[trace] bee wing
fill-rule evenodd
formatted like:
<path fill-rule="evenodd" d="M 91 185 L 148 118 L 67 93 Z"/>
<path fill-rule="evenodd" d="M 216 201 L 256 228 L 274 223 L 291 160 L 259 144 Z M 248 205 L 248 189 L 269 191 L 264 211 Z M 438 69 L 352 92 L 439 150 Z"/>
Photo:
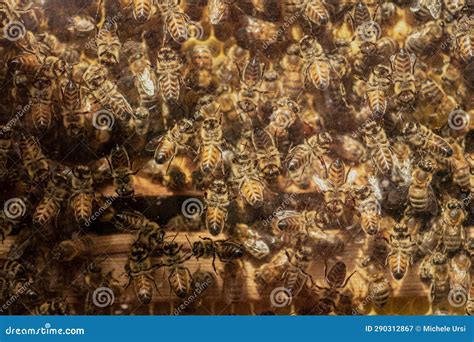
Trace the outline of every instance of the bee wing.
<path fill-rule="evenodd" d="M 346 184 L 347 182 L 347 184 L 351 184 L 356 180 L 358 176 L 358 172 L 355 170 L 351 170 L 347 176 Z"/>
<path fill-rule="evenodd" d="M 382 190 L 381 190 L 379 182 L 377 178 L 373 176 L 369 176 L 368 181 L 372 188 L 374 192 L 376 198 L 379 200 L 382 198 Z"/>
<path fill-rule="evenodd" d="M 247 251 L 251 254 L 258 259 L 261 259 L 265 257 L 269 254 L 270 254 L 270 250 L 269 246 L 262 240 L 253 238 L 245 240 L 243 244 Z"/>
<path fill-rule="evenodd" d="M 329 183 L 325 180 L 316 175 L 317 174 L 313 175 L 312 179 L 315 184 L 320 190 L 320 191 L 324 192 L 330 189 Z"/>
<path fill-rule="evenodd" d="M 149 68 L 145 68 L 142 73 L 138 73 L 137 77 L 140 83 L 140 86 L 148 96 L 153 96 L 155 93 L 155 85 L 151 77 L 149 70 Z"/>
<path fill-rule="evenodd" d="M 426 2 L 426 6 L 430 12 L 430 13 L 434 19 L 438 19 L 440 17 L 442 5 L 442 1 L 440 0 L 425 0 Z"/>

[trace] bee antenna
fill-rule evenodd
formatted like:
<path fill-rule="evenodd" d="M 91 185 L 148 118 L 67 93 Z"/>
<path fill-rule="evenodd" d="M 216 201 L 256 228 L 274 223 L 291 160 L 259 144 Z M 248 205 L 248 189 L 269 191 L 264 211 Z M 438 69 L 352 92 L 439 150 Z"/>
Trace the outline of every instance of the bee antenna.
<path fill-rule="evenodd" d="M 185 235 L 186 239 L 191 249 L 192 249 L 192 245 L 186 233 Z"/>
<path fill-rule="evenodd" d="M 180 234 L 179 233 L 178 231 L 175 236 L 173 238 L 171 242 L 171 243 L 175 241 L 176 237 Z"/>

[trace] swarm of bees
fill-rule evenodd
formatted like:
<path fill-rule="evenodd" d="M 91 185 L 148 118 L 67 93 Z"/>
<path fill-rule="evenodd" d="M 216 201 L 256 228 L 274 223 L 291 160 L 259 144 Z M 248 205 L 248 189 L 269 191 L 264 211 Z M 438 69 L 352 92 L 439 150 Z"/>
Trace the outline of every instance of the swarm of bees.
<path fill-rule="evenodd" d="M 0 262 L 0 314 L 32 314 L 123 313 L 129 305 L 152 307 L 156 302 L 189 303 L 183 314 L 205 305 L 210 292 L 235 313 L 256 294 L 260 309 L 250 308 L 247 313 L 278 313 L 287 306 L 292 314 L 329 315 L 389 314 L 401 299 L 398 295 L 406 281 L 418 289 L 429 304 L 431 314 L 474 314 L 473 256 L 474 226 L 474 7 L 470 1 L 277 0 L 130 0 L 40 1 L 0 0 L 0 97 L 0 180 L 1 186 L 0 241 L 6 248 Z M 127 253 L 125 262 L 111 262 L 115 253 Z M 99 291 L 112 295 L 104 306 Z"/>

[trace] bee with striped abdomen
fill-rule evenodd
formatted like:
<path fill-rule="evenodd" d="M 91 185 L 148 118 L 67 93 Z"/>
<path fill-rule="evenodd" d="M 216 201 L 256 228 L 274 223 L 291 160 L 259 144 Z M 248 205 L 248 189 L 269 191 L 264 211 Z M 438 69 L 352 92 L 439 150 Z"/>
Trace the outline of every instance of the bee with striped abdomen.
<path fill-rule="evenodd" d="M 156 70 L 158 77 L 158 84 L 161 95 L 164 100 L 169 103 L 175 103 L 179 100 L 181 89 L 181 85 L 183 82 L 181 74 L 182 63 L 180 57 L 176 51 L 168 47 L 163 47 L 157 52 Z"/>
<path fill-rule="evenodd" d="M 244 152 L 240 152 L 234 160 L 232 167 L 232 181 L 237 188 L 240 195 L 244 198 L 246 202 L 252 206 L 261 206 L 263 203 L 265 186 L 263 181 L 260 176 L 260 175 L 255 166 L 254 160 Z"/>
<path fill-rule="evenodd" d="M 381 173 L 386 174 L 391 173 L 393 166 L 393 161 L 392 154 L 389 141 L 383 128 L 374 121 L 370 121 L 366 123 L 363 129 L 364 134 L 364 138 L 366 145 L 369 149 L 370 155 L 375 166 Z"/>
<path fill-rule="evenodd" d="M 147 22 L 150 19 L 154 12 L 154 6 L 153 8 L 154 0 L 133 0 L 133 16 L 138 22 L 143 23 Z"/>
<path fill-rule="evenodd" d="M 181 151 L 189 149 L 190 148 L 186 145 L 191 138 L 194 132 L 193 122 L 189 120 L 185 119 L 177 123 L 162 136 L 151 140 L 145 148 L 149 151 L 154 151 L 154 161 L 158 164 L 164 164 L 167 162 L 171 162 L 176 155 Z"/>
<path fill-rule="evenodd" d="M 412 240 L 412 236 L 405 224 L 396 224 L 393 228 L 393 230 L 390 234 L 389 240 L 390 250 L 387 261 L 393 277 L 397 280 L 401 280 L 406 274 L 408 267 L 413 263 L 412 257 L 416 243 Z"/>
<path fill-rule="evenodd" d="M 466 212 L 461 201 L 453 199 L 449 199 L 442 208 L 441 216 L 436 224 L 435 229 L 446 252 L 449 253 L 454 253 L 463 248 L 467 240 L 464 226 L 462 224 L 466 217 Z"/>
<path fill-rule="evenodd" d="M 251 140 L 256 154 L 257 164 L 257 168 L 266 178 L 271 179 L 276 178 L 280 171 L 281 166 L 280 153 L 276 146 L 275 142 L 272 136 L 264 129 L 257 128 L 252 131 Z"/>
<path fill-rule="evenodd" d="M 355 190 L 353 195 L 357 209 L 361 218 L 361 227 L 364 232 L 369 235 L 374 235 L 378 233 L 380 228 L 381 212 L 381 207 L 379 195 L 373 186 L 366 185 Z"/>
<path fill-rule="evenodd" d="M 328 88 L 330 80 L 330 65 L 329 60 L 325 54 L 324 50 L 314 37 L 305 36 L 299 41 L 301 57 L 304 59 L 304 64 L 302 72 L 306 83 L 309 79 L 316 89 L 323 90 Z"/>
<path fill-rule="evenodd" d="M 312 284 L 313 282 L 312 276 L 308 272 L 311 264 L 313 252 L 311 248 L 306 246 L 302 246 L 297 249 L 293 256 L 287 255 L 289 262 L 289 267 L 282 273 L 283 286 L 288 292 L 284 292 L 285 296 L 287 293 L 291 298 L 295 298 L 302 290 L 306 286 L 308 286 L 308 279 Z"/>
<path fill-rule="evenodd" d="M 163 41 L 168 33 L 176 43 L 184 43 L 188 38 L 188 28 L 190 19 L 186 13 L 182 10 L 180 6 L 181 0 L 164 0 L 157 4 L 159 11 L 162 16 L 164 25 L 163 28 Z"/>
<path fill-rule="evenodd" d="M 78 257 L 83 257 L 89 255 L 93 252 L 95 246 L 93 240 L 88 236 L 83 236 L 75 239 L 61 241 L 52 251 L 53 259 L 63 261 L 70 261 Z"/>
<path fill-rule="evenodd" d="M 132 165 L 126 149 L 117 145 L 115 148 L 113 148 L 108 159 L 110 170 L 113 180 L 116 192 L 120 197 L 125 198 L 132 197 L 134 194 L 134 183 L 133 176 L 137 173 L 132 171 Z"/>
<path fill-rule="evenodd" d="M 147 246 L 137 240 L 132 245 L 127 264 L 125 266 L 125 270 L 128 278 L 128 282 L 126 285 L 126 289 L 133 281 L 136 294 L 141 303 L 145 304 L 149 304 L 153 297 L 154 287 L 157 287 L 153 274 L 155 266 L 152 265 L 151 257 Z"/>
<path fill-rule="evenodd" d="M 221 116 L 217 117 L 211 117 L 205 118 L 202 124 L 200 132 L 201 140 L 201 144 L 199 150 L 200 158 L 199 162 L 200 168 L 203 174 L 212 174 L 218 166 L 223 166 L 223 162 L 222 157 L 224 140 L 222 130 Z"/>
<path fill-rule="evenodd" d="M 65 85 L 61 90 L 62 108 L 61 114 L 63 119 L 63 125 L 68 136 L 72 138 L 77 138 L 84 137 L 86 133 L 85 120 L 84 115 L 88 113 L 84 111 L 80 87 L 79 86 L 70 75 Z"/>
<path fill-rule="evenodd" d="M 390 58 L 393 74 L 394 93 L 397 101 L 402 105 L 409 105 L 414 102 L 417 92 L 417 88 L 415 80 L 415 71 L 416 55 L 408 52 L 404 49 L 400 49 L 398 53 L 394 54 Z"/>
<path fill-rule="evenodd" d="M 412 122 L 408 122 L 403 129 L 402 133 L 405 138 L 412 147 L 416 149 L 420 149 L 424 152 L 430 153 L 437 157 L 446 158 L 450 158 L 453 154 L 453 150 L 446 140 L 434 133 L 428 128 L 418 123 Z"/>
<path fill-rule="evenodd" d="M 53 85 L 51 80 L 47 77 L 37 76 L 33 81 L 30 90 L 30 99 L 31 103 L 30 112 L 32 122 L 36 131 L 43 133 L 47 131 L 52 127 L 53 119 L 53 105 L 52 101 L 53 91 Z"/>
<path fill-rule="evenodd" d="M 454 28 L 455 41 L 454 42 L 454 49 L 464 65 L 469 65 L 473 61 L 474 57 L 474 31 L 473 26 L 474 16 L 465 14 L 456 21 Z"/>
<path fill-rule="evenodd" d="M 44 154 L 38 141 L 34 137 L 21 134 L 19 141 L 20 152 L 22 160 L 23 165 L 28 175 L 31 180 L 36 182 L 44 179 L 47 175 L 50 169 L 51 164 L 50 160 L 46 158 Z"/>
<path fill-rule="evenodd" d="M 118 64 L 120 59 L 120 55 L 121 43 L 118 36 L 117 32 L 118 28 L 116 23 L 106 22 L 105 21 L 103 25 L 99 30 L 96 37 L 96 41 L 98 58 L 100 63 L 108 66 Z"/>
<path fill-rule="evenodd" d="M 243 257 L 244 253 L 243 245 L 229 240 L 217 240 L 215 241 L 210 238 L 204 237 L 200 237 L 201 240 L 193 242 L 192 247 L 192 252 L 196 259 L 203 258 L 212 258 L 213 269 L 217 272 L 215 266 L 215 261 L 216 257 L 223 263 L 231 262 L 238 259 Z"/>
<path fill-rule="evenodd" d="M 73 210 L 76 221 L 80 226 L 84 226 L 88 222 L 92 215 L 94 197 L 93 180 L 91 171 L 88 166 L 79 165 L 73 168 L 71 182 L 72 192 L 70 201 L 70 205 Z"/>
<path fill-rule="evenodd" d="M 50 222 L 57 217 L 68 195 L 68 189 L 69 185 L 68 178 L 62 174 L 58 173 L 54 173 L 49 180 L 45 192 L 45 194 L 35 209 L 33 216 L 33 223 L 34 227 L 39 228 Z"/>
<path fill-rule="evenodd" d="M 378 308 L 383 308 L 387 303 L 390 296 L 392 290 L 390 284 L 390 283 L 385 274 L 384 269 L 378 262 L 371 257 L 366 257 L 361 261 L 360 265 L 361 273 L 362 277 L 366 279 L 368 283 L 369 292 L 372 296 L 374 305 Z"/>
<path fill-rule="evenodd" d="M 411 182 L 408 189 L 408 200 L 413 209 L 418 212 L 424 212 L 429 211 L 429 209 L 436 206 L 433 190 L 431 184 L 435 170 L 435 166 L 430 159 L 420 161 L 412 173 Z"/>
<path fill-rule="evenodd" d="M 191 258 L 193 254 L 185 255 L 181 252 L 182 246 L 173 241 L 169 242 L 165 242 L 163 247 L 164 257 L 164 265 L 166 266 L 168 274 L 168 281 L 171 289 L 180 299 L 187 296 L 192 287 L 192 276 L 189 269 L 182 264 Z"/>
<path fill-rule="evenodd" d="M 382 116 L 385 114 L 387 107 L 387 93 L 391 84 L 390 75 L 391 74 L 389 68 L 383 65 L 376 65 L 373 70 L 369 77 L 367 84 L 366 98 L 370 108 L 375 116 Z"/>
<path fill-rule="evenodd" d="M 229 202 L 229 195 L 227 187 L 223 180 L 215 179 L 211 184 L 209 188 L 205 193 L 206 213 L 205 217 L 206 227 L 209 232 L 214 236 L 219 234 L 224 230 L 227 219 Z"/>
<path fill-rule="evenodd" d="M 294 252 L 290 249 L 291 250 L 281 250 L 273 256 L 269 262 L 261 265 L 255 272 L 255 281 L 261 290 L 269 285 L 273 284 L 282 279 L 282 275 L 285 270 L 289 267 L 290 260 L 288 256 Z"/>

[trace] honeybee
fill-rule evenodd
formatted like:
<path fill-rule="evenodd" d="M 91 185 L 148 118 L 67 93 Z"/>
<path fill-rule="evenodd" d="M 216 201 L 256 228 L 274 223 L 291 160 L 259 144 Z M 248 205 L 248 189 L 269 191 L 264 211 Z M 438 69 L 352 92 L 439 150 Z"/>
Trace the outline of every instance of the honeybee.
<path fill-rule="evenodd" d="M 136 211 L 123 211 L 125 212 L 120 212 L 114 215 L 113 221 L 116 228 L 128 233 L 138 233 L 138 240 L 143 244 L 148 247 L 148 249 L 151 253 L 156 252 L 161 253 L 166 235 L 165 231 L 159 224 L 148 219 L 141 213 Z"/>
<path fill-rule="evenodd" d="M 381 205 L 379 201 L 381 196 L 379 196 L 372 186 L 363 186 L 354 192 L 354 197 L 357 207 L 359 213 L 361 217 L 361 227 L 364 232 L 369 235 L 374 235 L 378 233 L 380 228 L 381 210 Z"/>
<path fill-rule="evenodd" d="M 368 281 L 369 285 L 369 292 L 372 296 L 374 305 L 378 308 L 383 308 L 387 304 L 390 294 L 392 290 L 389 281 L 385 275 L 383 267 L 375 260 L 371 257 L 366 257 L 360 262 L 360 267 L 363 272 L 361 273 L 364 278 Z"/>
<path fill-rule="evenodd" d="M 172 241 L 173 242 L 165 242 L 163 247 L 165 266 L 167 266 L 168 276 L 168 280 L 171 290 L 180 298 L 184 298 L 189 292 L 192 285 L 192 276 L 189 270 L 183 263 L 191 258 L 193 254 L 185 255 L 181 253 L 182 246 Z"/>
<path fill-rule="evenodd" d="M 35 138 L 21 134 L 19 143 L 21 156 L 23 165 L 30 179 L 36 182 L 45 178 L 50 170 L 50 165 L 51 163 L 44 155 L 38 142 Z"/>
<path fill-rule="evenodd" d="M 125 121 L 129 120 L 133 112 L 132 108 L 126 98 L 119 92 L 117 88 L 107 77 L 107 71 L 102 65 L 90 65 L 84 73 L 82 78 L 86 86 L 95 100 L 105 108 L 111 109 L 114 115 L 116 115 L 120 120 Z"/>
<path fill-rule="evenodd" d="M 415 71 L 416 55 L 412 53 L 411 54 L 402 48 L 399 52 L 391 56 L 390 58 L 393 74 L 394 93 L 398 102 L 403 105 L 409 105 L 414 102 L 417 89 L 415 79 Z"/>
<path fill-rule="evenodd" d="M 82 36 L 86 35 L 90 32 L 91 32 L 95 29 L 95 25 L 94 20 L 91 16 L 85 16 L 75 15 L 68 18 L 68 26 L 67 24 L 66 28 L 68 31 L 76 33 L 78 36 Z"/>
<path fill-rule="evenodd" d="M 348 199 L 349 192 L 348 191 L 348 186 L 353 183 L 358 173 L 346 169 L 345 163 L 341 159 L 337 158 L 331 163 L 327 172 L 327 178 L 323 179 L 314 174 L 313 179 L 314 182 L 324 194 L 324 200 L 325 206 L 331 214 L 333 214 L 336 218 L 340 218 L 344 213 L 345 204 Z"/>
<path fill-rule="evenodd" d="M 341 291 L 345 288 L 349 281 L 356 271 L 355 271 L 348 276 L 346 276 L 347 270 L 345 263 L 341 262 L 337 262 L 327 271 L 327 260 L 325 263 L 325 275 L 324 280 L 328 286 L 321 287 L 315 284 L 316 288 L 321 291 L 320 299 L 313 311 L 318 314 L 328 314 L 336 310 L 337 308 L 345 298 Z"/>
<path fill-rule="evenodd" d="M 342 158 L 350 161 L 359 163 L 367 160 L 367 151 L 365 146 L 363 143 L 351 136 L 346 134 L 346 135 L 337 136 L 334 140 L 331 148 L 336 154 Z"/>
<path fill-rule="evenodd" d="M 98 58 L 100 63 L 108 66 L 110 65 L 119 64 L 121 44 L 117 32 L 118 28 L 116 23 L 106 22 L 99 30 L 96 37 L 96 41 Z"/>
<path fill-rule="evenodd" d="M 430 257 L 429 274 L 431 279 L 430 290 L 430 301 L 434 304 L 438 303 L 445 299 L 450 289 L 450 276 L 448 260 L 447 255 L 439 251 L 435 251 Z"/>
<path fill-rule="evenodd" d="M 198 259 L 202 257 L 205 258 L 212 258 L 213 267 L 216 273 L 215 262 L 216 256 L 221 262 L 225 263 L 242 258 L 244 254 L 244 250 L 242 245 L 233 241 L 225 240 L 217 240 L 215 241 L 210 238 L 204 237 L 200 237 L 201 240 L 193 242 L 192 249 L 192 254 Z"/>
<path fill-rule="evenodd" d="M 289 13 L 294 14 L 297 12 L 301 12 L 304 18 L 319 27 L 325 26 L 330 22 L 330 18 L 326 3 L 324 0 L 287 0 L 285 4 L 286 9 Z"/>
<path fill-rule="evenodd" d="M 435 166 L 431 160 L 427 159 L 419 162 L 417 167 L 413 170 L 412 175 L 412 179 L 408 189 L 408 198 L 411 205 L 414 210 L 419 212 L 423 212 L 433 207 L 436 207 L 436 203 L 434 201 L 434 194 L 431 185 L 433 174 L 435 170 Z"/>
<path fill-rule="evenodd" d="M 93 252 L 95 246 L 93 241 L 90 237 L 86 236 L 82 236 L 82 237 L 70 240 L 65 240 L 61 242 L 53 249 L 52 253 L 55 260 L 70 261 L 78 257 L 89 255 Z"/>
<path fill-rule="evenodd" d="M 161 0 L 157 5 L 162 16 L 164 24 L 163 33 L 164 39 L 167 33 L 172 39 L 178 43 L 184 43 L 188 38 L 188 27 L 190 20 L 188 16 L 181 10 L 180 5 L 181 0 Z"/>
<path fill-rule="evenodd" d="M 42 62 L 37 54 L 29 52 L 22 52 L 17 55 L 8 61 L 8 67 L 11 72 L 15 72 L 17 73 L 29 75 L 29 76 L 36 75 L 39 70 L 40 70 L 42 66 Z"/>
<path fill-rule="evenodd" d="M 308 235 L 308 231 L 312 228 L 316 226 L 317 217 L 318 215 L 316 211 L 302 211 L 300 212 L 292 210 L 284 210 L 276 212 L 272 221 L 272 227 L 276 233 L 277 232 L 280 231 L 285 233 L 289 233 L 293 235 Z"/>
<path fill-rule="evenodd" d="M 384 174 L 389 174 L 393 168 L 393 164 L 392 153 L 390 148 L 390 144 L 385 133 L 384 129 L 380 126 L 374 121 L 370 121 L 364 125 L 364 134 L 365 142 L 370 152 L 370 155 L 374 164 L 378 170 Z"/>
<path fill-rule="evenodd" d="M 414 253 L 415 244 L 409 231 L 407 226 L 403 224 L 395 224 L 389 238 L 390 250 L 387 261 L 394 279 L 399 280 L 403 279 L 407 271 L 407 268 L 413 263 L 412 257 L 413 251 Z"/>
<path fill-rule="evenodd" d="M 227 219 L 228 212 L 227 209 L 230 203 L 229 199 L 229 195 L 227 187 L 223 180 L 215 179 L 211 184 L 209 190 L 205 192 L 206 214 L 205 218 L 206 226 L 207 230 L 214 236 L 220 234 L 223 230 L 225 226 Z"/>
<path fill-rule="evenodd" d="M 241 196 L 252 206 L 258 206 L 262 205 L 264 197 L 264 190 L 265 186 L 256 169 L 255 169 L 253 160 L 244 153 L 240 153 L 235 159 L 232 168 L 233 182 L 237 188 Z"/>
<path fill-rule="evenodd" d="M 152 264 L 149 252 L 148 247 L 138 240 L 132 245 L 127 264 L 125 265 L 125 269 L 128 279 L 128 281 L 125 287 L 127 288 L 133 281 L 136 294 L 141 303 L 145 304 L 149 304 L 152 299 L 154 290 L 157 286 L 153 276 L 153 271 L 155 267 Z"/>
<path fill-rule="evenodd" d="M 453 155 L 453 150 L 449 144 L 442 138 L 438 135 L 434 133 L 428 128 L 418 123 L 412 122 L 408 122 L 403 129 L 403 135 L 410 145 L 417 149 L 420 149 L 424 152 L 430 153 L 437 157 L 448 158 Z"/>
<path fill-rule="evenodd" d="M 452 253 L 457 251 L 462 248 L 466 241 L 466 233 L 462 224 L 465 219 L 466 215 L 462 202 L 454 199 L 449 199 L 443 208 L 440 218 L 435 227 L 435 228 L 447 253 Z"/>
<path fill-rule="evenodd" d="M 443 1 L 445 10 L 453 17 L 457 17 L 460 12 L 464 7 L 467 1 L 463 0 L 445 0 Z"/>
<path fill-rule="evenodd" d="M 113 148 L 108 159 L 109 164 L 111 173 L 116 191 L 119 196 L 123 198 L 128 198 L 134 196 L 134 186 L 133 175 L 137 173 L 132 171 L 132 166 L 127 152 L 125 148 L 117 145 L 115 148 Z"/>
<path fill-rule="evenodd" d="M 71 183 L 72 187 L 72 191 L 70 203 L 73 210 L 76 221 L 81 226 L 85 226 L 92 215 L 94 195 L 93 180 L 91 171 L 88 166 L 79 165 L 74 168 L 72 172 L 72 179 Z"/>
<path fill-rule="evenodd" d="M 473 316 L 474 314 L 474 283 L 472 280 L 469 288 L 468 299 L 468 300 L 466 304 L 466 308 L 465 311 L 467 315 Z"/>
<path fill-rule="evenodd" d="M 57 217 L 61 209 L 63 203 L 67 197 L 68 193 L 68 187 L 69 183 L 67 177 L 59 173 L 54 173 L 49 180 L 45 192 L 44 196 L 35 209 L 33 216 L 33 223 L 34 227 L 39 228 Z"/>
<path fill-rule="evenodd" d="M 296 250 L 293 256 L 287 255 L 289 262 L 290 267 L 285 270 L 282 275 L 283 287 L 288 290 L 288 294 L 293 298 L 295 298 L 307 284 L 309 279 L 313 284 L 312 276 L 307 272 L 310 266 L 312 258 L 313 252 L 311 248 L 303 246 Z M 283 293 L 287 294 L 286 291 Z"/>
<path fill-rule="evenodd" d="M 136 20 L 141 23 L 145 23 L 146 22 L 150 19 L 154 11 L 153 10 L 153 6 L 154 0 L 133 0 L 133 15 Z"/>
<path fill-rule="evenodd" d="M 281 250 L 271 258 L 271 260 L 267 263 L 262 264 L 255 272 L 255 280 L 259 287 L 261 289 L 276 282 L 280 280 L 283 273 L 288 267 L 290 261 L 288 256 L 292 253 L 291 248 L 290 251 L 286 250 Z"/>
<path fill-rule="evenodd" d="M 410 10 L 420 17 L 426 18 L 430 15 L 433 19 L 437 19 L 440 17 L 442 8 L 442 0 L 416 0 L 410 5 Z"/>
<path fill-rule="evenodd" d="M 65 85 L 61 90 L 62 98 L 62 110 L 61 114 L 63 118 L 63 124 L 66 130 L 66 134 L 70 137 L 75 138 L 79 138 L 85 135 L 86 131 L 84 114 L 87 114 L 82 109 L 82 100 L 80 88 L 73 79 L 71 76 L 69 78 Z"/>
<path fill-rule="evenodd" d="M 266 257 L 270 254 L 270 249 L 272 245 L 276 243 L 276 238 L 268 234 L 264 234 L 244 224 L 237 224 L 234 229 L 237 238 L 241 243 L 247 253 L 258 259 L 262 259 Z"/>
<path fill-rule="evenodd" d="M 224 299 L 227 304 L 231 304 L 236 302 L 240 302 L 245 299 L 246 283 L 245 271 L 241 262 L 238 260 L 232 263 L 227 263 L 224 265 L 223 280 L 223 293 Z M 233 307 L 230 309 L 233 310 Z"/>
<path fill-rule="evenodd" d="M 258 170 L 267 178 L 271 179 L 275 178 L 278 174 L 281 167 L 280 153 L 277 148 L 275 144 L 273 137 L 269 134 L 267 130 L 255 128 L 252 133 L 251 138 L 254 149 L 256 153 L 257 165 Z"/>
<path fill-rule="evenodd" d="M 183 83 L 180 71 L 182 67 L 182 63 L 179 55 L 172 48 L 164 47 L 157 52 L 156 70 L 158 77 L 158 84 L 163 99 L 169 103 L 175 103 L 179 101 L 181 83 Z"/>
<path fill-rule="evenodd" d="M 270 121 L 267 126 L 266 129 L 269 134 L 275 138 L 277 146 L 285 147 L 288 143 L 288 131 L 293 125 L 296 121 L 300 112 L 300 108 L 298 104 L 289 97 L 283 97 L 278 99 L 272 109 L 272 114 L 270 118 Z"/>
<path fill-rule="evenodd" d="M 133 121 L 134 123 L 136 133 L 140 136 L 146 136 L 149 130 L 150 126 L 150 114 L 147 108 L 145 107 L 138 107 L 134 113 L 133 115 L 134 119 Z"/>
<path fill-rule="evenodd" d="M 315 38 L 309 36 L 305 36 L 299 41 L 301 57 L 304 59 L 303 73 L 306 83 L 308 78 L 316 88 L 320 90 L 323 90 L 328 88 L 330 80 L 330 65 L 329 60 L 320 44 L 316 40 Z"/>
<path fill-rule="evenodd" d="M 129 69 L 134 78 L 134 84 L 139 96 L 139 100 L 140 106 L 145 108 L 151 111 L 158 106 L 158 97 L 157 84 L 158 86 L 156 75 L 153 69 L 146 50 L 146 45 L 129 41 L 124 44 L 124 50 L 128 56 Z"/>
<path fill-rule="evenodd" d="M 33 308 L 32 313 L 34 315 L 66 315 L 69 311 L 68 304 L 65 298 L 54 298 L 43 303 Z"/>
<path fill-rule="evenodd" d="M 30 89 L 30 96 L 31 104 L 30 113 L 32 122 L 35 129 L 39 132 L 44 132 L 50 129 L 52 125 L 53 117 L 52 97 L 53 93 L 53 88 L 51 80 L 45 77 L 36 77 L 32 83 L 32 87 Z"/>
<path fill-rule="evenodd" d="M 387 107 L 387 92 L 389 88 L 391 83 L 390 78 L 390 72 L 389 68 L 383 65 L 376 65 L 373 70 L 369 77 L 367 84 L 366 98 L 368 102 L 370 108 L 375 116 L 382 116 L 385 114 Z"/>
<path fill-rule="evenodd" d="M 199 161 L 200 168 L 203 174 L 212 174 L 219 165 L 223 166 L 222 153 L 223 137 L 221 119 L 221 115 L 219 118 L 209 117 L 204 119 L 200 132 L 201 139 L 200 152 L 200 163 Z"/>
<path fill-rule="evenodd" d="M 458 19 L 455 24 L 455 34 L 454 49 L 464 64 L 467 65 L 471 63 L 474 57 L 473 28 L 472 29 L 473 16 L 464 15 Z"/>
<path fill-rule="evenodd" d="M 437 20 L 435 21 L 430 21 L 424 24 L 420 29 L 413 32 L 409 35 L 406 39 L 405 45 L 408 52 L 415 53 L 420 56 L 424 55 L 429 56 L 438 49 L 438 46 L 442 39 L 444 34 L 444 22 L 441 20 Z"/>
<path fill-rule="evenodd" d="M 229 17 L 230 13 L 231 6 L 236 0 L 211 0 L 208 2 L 209 18 L 212 25 L 217 25 L 227 21 Z"/>
<path fill-rule="evenodd" d="M 303 173 L 307 167 L 311 167 L 316 160 L 320 161 L 322 165 L 324 164 L 323 157 L 329 150 L 333 141 L 332 137 L 327 132 L 315 134 L 304 140 L 302 144 L 296 146 L 291 149 L 288 154 L 288 170 L 291 172 L 290 177 L 295 174 L 292 172 L 299 172 Z"/>
<path fill-rule="evenodd" d="M 193 128 L 193 122 L 189 120 L 185 119 L 176 124 L 162 136 L 154 139 L 147 144 L 146 149 L 150 151 L 154 151 L 154 161 L 158 164 L 163 164 L 169 161 L 171 162 L 173 159 L 179 152 L 188 148 L 187 144 L 191 137 L 194 131 Z"/>

